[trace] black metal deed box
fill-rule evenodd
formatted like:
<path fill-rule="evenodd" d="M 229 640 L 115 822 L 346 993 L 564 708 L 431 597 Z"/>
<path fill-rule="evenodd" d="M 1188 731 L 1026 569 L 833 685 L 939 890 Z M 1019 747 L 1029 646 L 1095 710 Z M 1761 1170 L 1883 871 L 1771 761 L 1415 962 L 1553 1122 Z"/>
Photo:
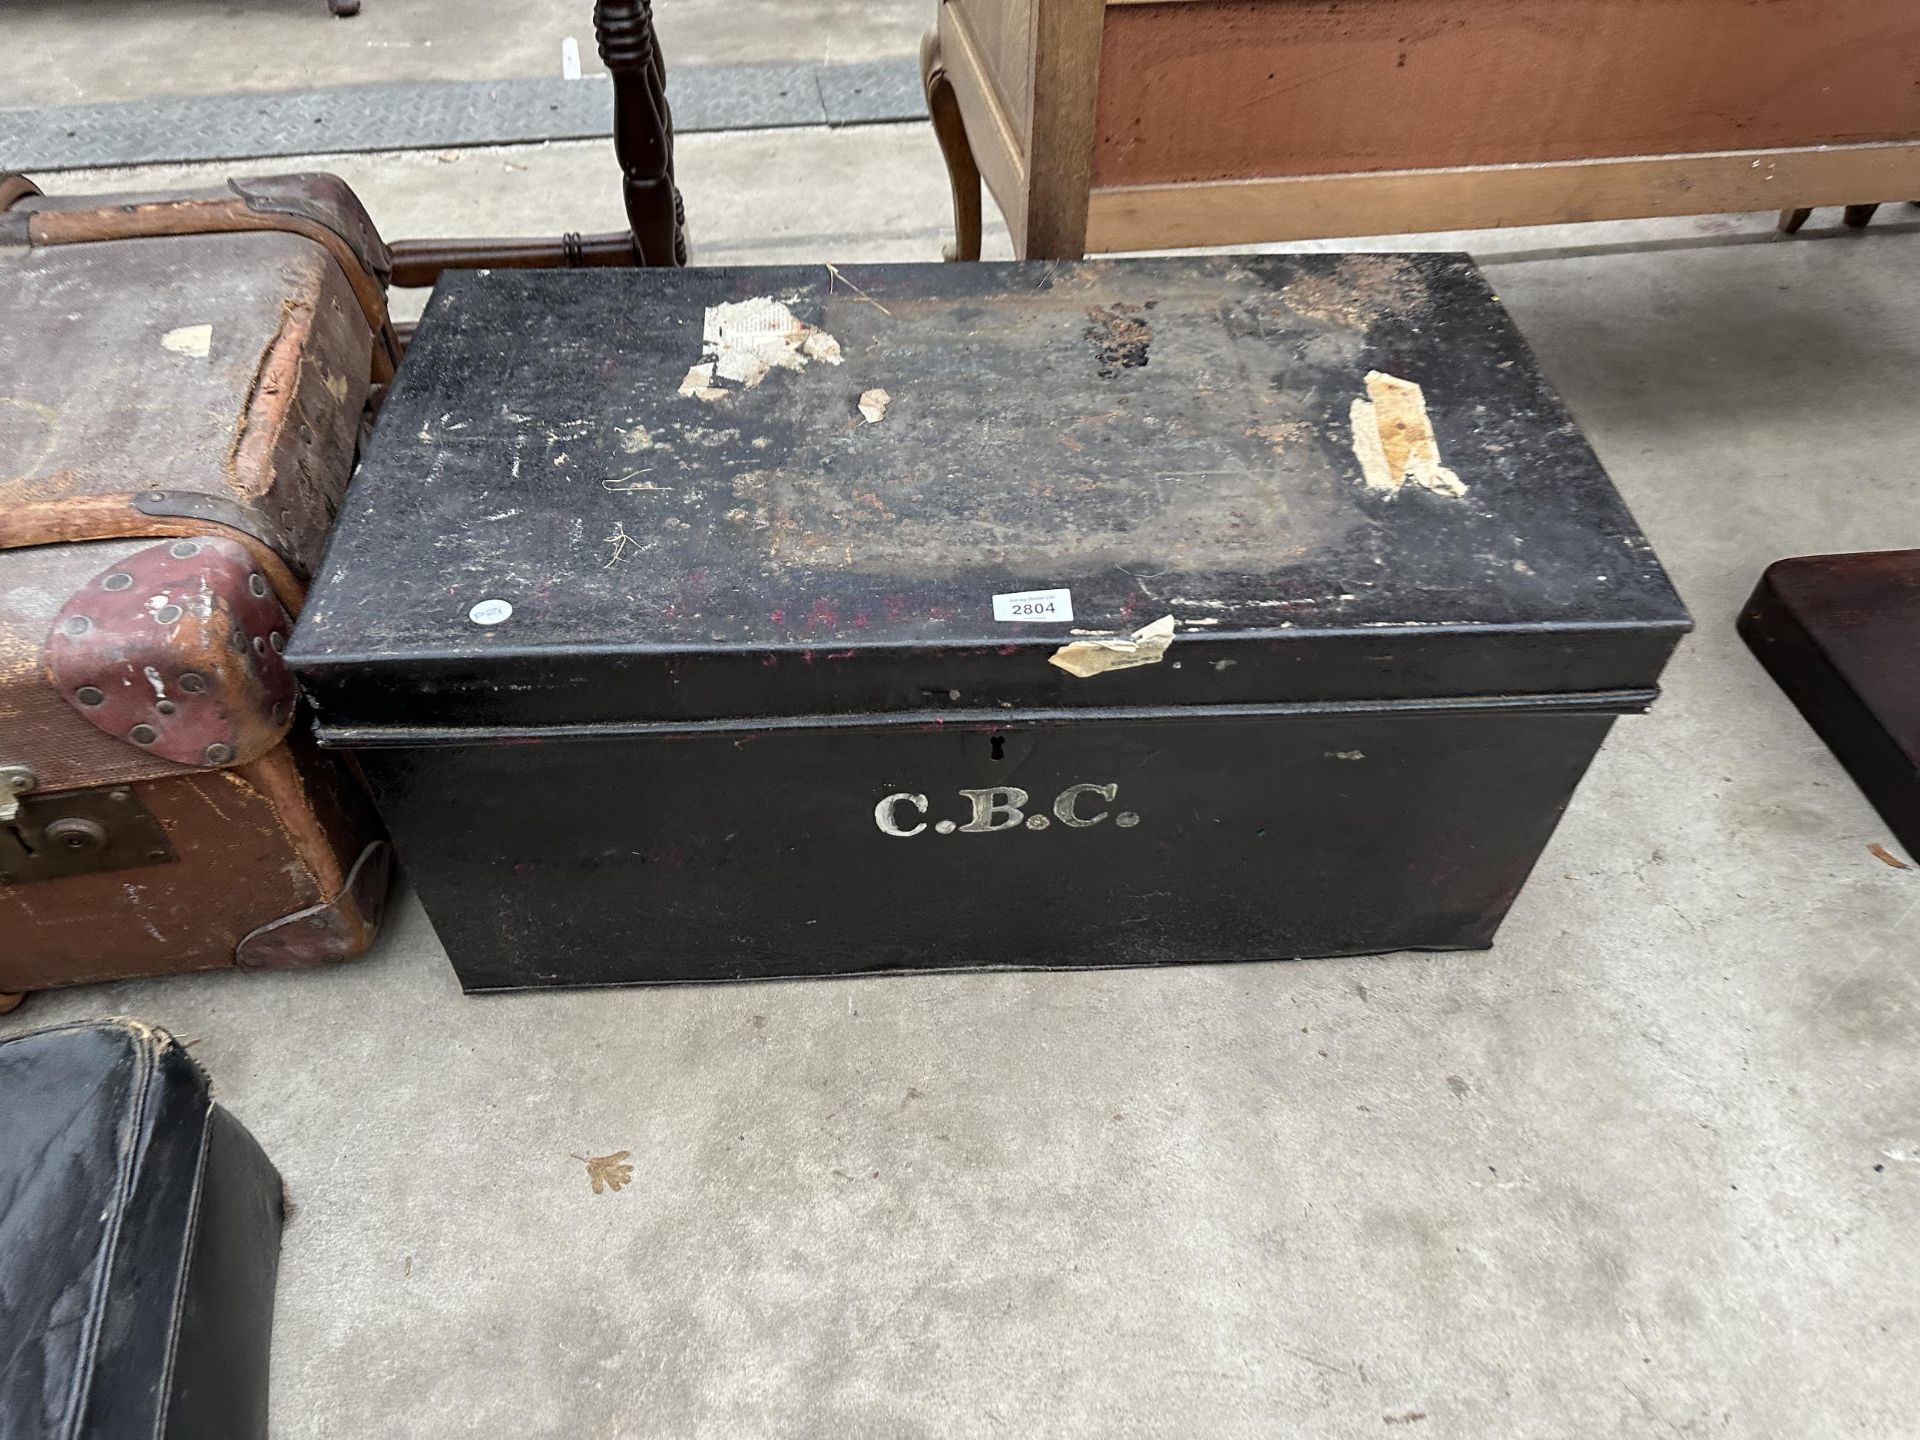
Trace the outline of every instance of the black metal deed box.
<path fill-rule="evenodd" d="M 441 282 L 390 396 L 291 649 L 326 743 L 357 752 L 452 963 L 469 989 L 1003 966 L 1110 966 L 1487 946 L 1616 715 L 1643 710 L 1688 618 L 1648 544 L 1481 276 L 1462 256 L 1217 258 L 1073 263 L 453 274 Z"/>

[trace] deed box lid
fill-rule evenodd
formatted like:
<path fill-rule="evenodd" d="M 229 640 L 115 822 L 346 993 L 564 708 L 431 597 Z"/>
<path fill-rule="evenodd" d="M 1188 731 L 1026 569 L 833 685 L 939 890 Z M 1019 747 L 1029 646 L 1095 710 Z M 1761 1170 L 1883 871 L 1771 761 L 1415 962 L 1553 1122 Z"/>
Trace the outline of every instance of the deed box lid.
<path fill-rule="evenodd" d="M 726 721 L 753 718 L 1130 707 L 1332 704 L 1555 697 L 1624 710 L 1642 705 L 1687 620 L 1679 598 L 1601 466 L 1478 270 L 1460 255 L 1310 255 L 1036 263 L 450 273 L 435 291 L 355 480 L 290 655 L 316 699 L 324 733 Z"/>

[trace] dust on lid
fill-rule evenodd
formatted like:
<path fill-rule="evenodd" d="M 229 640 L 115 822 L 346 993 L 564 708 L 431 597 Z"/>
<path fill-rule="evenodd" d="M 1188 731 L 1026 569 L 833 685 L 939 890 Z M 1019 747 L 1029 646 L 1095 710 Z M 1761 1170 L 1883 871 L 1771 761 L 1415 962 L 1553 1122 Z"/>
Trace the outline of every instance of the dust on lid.
<path fill-rule="evenodd" d="M 921 672 L 962 676 L 1001 706 L 1105 703 L 1208 704 L 1475 689 L 1554 690 L 1648 684 L 1688 621 L 1651 548 L 1483 278 L 1464 256 L 1203 257 L 1111 262 L 451 274 L 441 285 L 390 395 L 293 649 L 308 679 L 386 665 L 485 676 L 490 657 L 572 694 L 540 714 L 592 716 L 595 665 L 626 675 L 673 657 L 677 679 L 626 699 L 685 716 L 814 707 L 913 708 Z M 697 693 L 688 667 L 749 662 L 782 673 L 757 700 Z M 832 683 L 795 676 L 815 664 L 835 671 Z M 1011 613 L 1034 596 L 1054 597 L 1047 610 Z"/>

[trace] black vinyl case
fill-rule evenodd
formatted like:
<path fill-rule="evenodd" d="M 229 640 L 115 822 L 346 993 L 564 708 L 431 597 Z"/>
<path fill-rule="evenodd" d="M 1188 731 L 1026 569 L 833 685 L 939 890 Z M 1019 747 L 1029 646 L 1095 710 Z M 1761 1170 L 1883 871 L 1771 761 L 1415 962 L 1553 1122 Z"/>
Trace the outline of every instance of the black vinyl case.
<path fill-rule="evenodd" d="M 1464 256 L 1308 256 L 1036 263 L 449 274 L 436 291 L 391 392 L 290 649 L 325 743 L 357 755 L 433 922 L 469 990 L 967 968 L 1117 966 L 1487 947 L 1616 716 L 1644 710 L 1689 619 L 1653 552 L 1484 279 Z"/>

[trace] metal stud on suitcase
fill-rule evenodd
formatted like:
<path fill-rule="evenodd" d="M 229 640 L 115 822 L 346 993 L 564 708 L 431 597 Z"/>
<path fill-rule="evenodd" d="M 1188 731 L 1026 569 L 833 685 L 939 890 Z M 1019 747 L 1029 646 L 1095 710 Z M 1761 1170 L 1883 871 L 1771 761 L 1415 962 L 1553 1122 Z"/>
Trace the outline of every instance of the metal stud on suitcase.
<path fill-rule="evenodd" d="M 387 884 L 387 848 L 352 772 L 307 743 L 282 650 L 346 485 L 370 385 L 390 374 L 394 348 L 384 309 L 384 250 L 348 190 L 328 177 L 291 177 L 228 193 L 115 203 L 47 201 L 16 181 L 0 198 L 0 846 L 0 1008 L 20 992 L 81 982 L 195 969 L 300 965 L 350 958 L 372 942 Z"/>

